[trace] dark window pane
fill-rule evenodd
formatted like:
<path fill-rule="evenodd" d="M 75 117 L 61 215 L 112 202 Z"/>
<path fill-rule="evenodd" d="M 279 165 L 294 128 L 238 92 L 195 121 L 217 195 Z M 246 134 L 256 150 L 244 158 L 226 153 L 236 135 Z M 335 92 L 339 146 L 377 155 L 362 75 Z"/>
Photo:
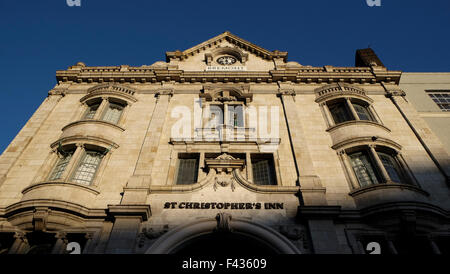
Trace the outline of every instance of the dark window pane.
<path fill-rule="evenodd" d="M 193 184 L 197 182 L 198 168 L 198 159 L 192 158 L 190 159 L 179 159 L 178 168 L 177 179 L 176 184 L 180 185 L 184 185 Z"/>
<path fill-rule="evenodd" d="M 73 151 L 69 151 L 71 152 L 68 152 L 64 155 L 58 155 L 59 158 L 56 165 L 53 170 L 49 178 L 49 180 L 56 180 L 61 178 L 63 173 L 65 170 L 72 157 L 73 153 Z"/>
<path fill-rule="evenodd" d="M 364 152 L 358 152 L 349 155 L 350 161 L 352 165 L 354 171 L 359 183 L 363 187 L 368 186 L 374 184 L 378 184 L 379 182 L 376 176 L 374 166 L 371 161 L 368 155 Z"/>
<path fill-rule="evenodd" d="M 115 124 L 118 122 L 121 116 L 124 107 L 122 105 L 114 103 L 109 103 L 108 107 L 103 117 L 103 120 Z"/>
<path fill-rule="evenodd" d="M 373 120 L 369 112 L 368 108 L 364 106 L 359 104 L 353 103 L 354 108 L 360 120 L 362 120 L 373 121 Z"/>
<path fill-rule="evenodd" d="M 235 106 L 229 105 L 228 107 L 229 121 L 229 125 L 231 125 L 237 127 L 243 127 L 244 125 L 244 121 L 243 108 L 241 105 Z"/>
<path fill-rule="evenodd" d="M 350 113 L 345 103 L 338 103 L 336 104 L 330 105 L 329 108 L 330 111 L 336 124 L 338 124 L 347 121 L 354 120 L 354 119 Z"/>
<path fill-rule="evenodd" d="M 276 184 L 275 173 L 273 162 L 273 161 L 268 154 L 267 156 L 261 156 L 264 158 L 255 158 L 258 157 L 262 157 L 260 156 L 253 157 L 252 161 L 253 179 L 254 183 L 258 185 L 274 185 Z"/>
<path fill-rule="evenodd" d="M 94 151 L 86 151 L 75 172 L 72 179 L 75 182 L 86 185 L 90 185 L 94 178 L 103 156 L 101 153 Z"/>
<path fill-rule="evenodd" d="M 389 176 L 391 180 L 395 182 L 400 183 L 402 182 L 400 169 L 397 163 L 394 158 L 390 155 L 385 153 L 379 152 L 377 152 L 383 165 L 388 173 Z"/>
<path fill-rule="evenodd" d="M 94 116 L 96 112 L 99 107 L 100 104 L 94 104 L 89 106 L 87 112 L 85 114 L 84 119 L 93 119 Z"/>

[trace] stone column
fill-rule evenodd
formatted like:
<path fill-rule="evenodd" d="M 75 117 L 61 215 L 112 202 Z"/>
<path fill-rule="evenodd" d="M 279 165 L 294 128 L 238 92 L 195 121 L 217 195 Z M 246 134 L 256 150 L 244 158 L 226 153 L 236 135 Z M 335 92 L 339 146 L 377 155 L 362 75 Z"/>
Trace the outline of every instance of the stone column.
<path fill-rule="evenodd" d="M 82 254 L 89 254 L 94 252 L 92 252 L 93 246 L 93 241 L 94 233 L 90 232 L 89 232 L 85 234 L 85 237 L 87 240 L 84 247 L 82 251 Z"/>
<path fill-rule="evenodd" d="M 13 244 L 10 249 L 9 248 L 8 254 L 23 254 L 29 246 L 28 241 L 24 232 L 15 232 L 14 236 L 15 240 Z"/>
<path fill-rule="evenodd" d="M 308 145 L 304 137 L 304 132 L 300 117 L 301 117 L 298 113 L 293 96 L 295 95 L 292 91 L 282 92 L 280 96 L 283 106 L 284 114 L 293 153 L 294 161 L 298 175 L 298 180 L 301 188 L 302 196 L 305 205 L 326 205 L 327 201 L 325 195 L 326 190 L 321 183 L 320 179 L 316 174 L 308 148 Z"/>
<path fill-rule="evenodd" d="M 100 120 L 102 116 L 105 109 L 109 103 L 108 98 L 109 97 L 102 97 L 102 101 L 97 110 L 93 118 L 95 120 Z"/>
<path fill-rule="evenodd" d="M 344 150 L 342 150 L 338 152 L 339 157 L 340 155 L 341 160 L 343 163 L 348 175 L 353 189 L 357 189 L 361 187 L 360 186 L 359 183 L 353 171 L 353 169 L 347 154 L 346 154 Z"/>
<path fill-rule="evenodd" d="M 331 127 L 335 125 L 334 120 L 329 109 L 327 104 L 324 102 L 320 104 L 323 110 L 326 117 L 327 123 L 329 127 Z"/>
<path fill-rule="evenodd" d="M 168 94 L 159 94 L 144 140 L 134 173 L 128 182 L 126 187 L 124 189 L 124 195 L 122 200 L 122 204 L 132 203 L 133 204 L 145 204 L 149 187 L 151 183 L 151 175 L 154 162 L 157 152 L 168 107 L 171 94 L 167 93 Z"/>
<path fill-rule="evenodd" d="M 336 227 L 333 220 L 340 214 L 341 206 L 298 206 L 298 216 L 301 222 L 307 223 L 308 228 L 311 238 L 314 251 L 315 254 L 339 254 L 341 251 L 336 231 Z"/>
<path fill-rule="evenodd" d="M 143 221 L 147 221 L 151 214 L 149 205 L 122 205 L 112 206 L 108 206 L 110 214 L 114 217 L 115 221 L 107 244 L 106 253 L 111 254 L 130 254 L 134 252 L 134 248 L 136 243 L 136 239 L 140 229 L 140 225 Z"/>
<path fill-rule="evenodd" d="M 346 98 L 346 102 L 351 112 L 355 119 L 356 120 L 360 120 L 359 116 L 357 114 L 356 109 L 355 111 L 354 107 L 351 102 L 350 98 L 346 97 L 345 100 Z"/>
<path fill-rule="evenodd" d="M 67 233 L 63 232 L 57 232 L 55 236 L 56 239 L 57 237 L 57 240 L 52 250 L 51 254 L 63 254 L 66 252 L 66 248 L 68 243 L 67 237 Z"/>
<path fill-rule="evenodd" d="M 253 181 L 253 177 L 251 159 L 251 155 L 248 151 L 246 154 L 246 159 L 247 175 L 247 180 L 251 181 L 252 183 Z"/>
<path fill-rule="evenodd" d="M 380 170 L 383 180 L 386 183 L 392 183 L 392 182 L 387 171 L 386 170 L 379 156 L 374 147 L 374 145 L 369 145 L 370 151 L 371 154 L 377 165 L 379 170 Z"/>
<path fill-rule="evenodd" d="M 61 180 L 66 181 L 70 180 L 69 176 L 70 176 L 76 167 L 81 158 L 83 153 L 84 153 L 84 144 L 80 143 L 77 143 L 76 146 L 77 147 L 69 162 L 64 171 L 61 177 Z"/>
<path fill-rule="evenodd" d="M 123 127 L 126 121 L 126 119 L 128 115 L 130 107 L 129 103 L 128 105 L 127 103 L 122 111 L 122 114 L 118 122 L 118 125 L 122 127 Z"/>

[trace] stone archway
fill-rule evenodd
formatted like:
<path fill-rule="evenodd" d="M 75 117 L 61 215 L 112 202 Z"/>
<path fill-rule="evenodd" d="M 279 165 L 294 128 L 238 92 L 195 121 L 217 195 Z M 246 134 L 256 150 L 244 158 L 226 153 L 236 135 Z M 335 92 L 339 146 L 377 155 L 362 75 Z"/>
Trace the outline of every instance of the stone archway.
<path fill-rule="evenodd" d="M 300 250 L 291 242 L 285 237 L 270 227 L 260 224 L 237 218 L 231 221 L 231 216 L 225 213 L 219 213 L 216 218 L 207 218 L 195 221 L 178 227 L 160 237 L 146 252 L 146 254 L 169 254 L 176 253 L 189 247 L 189 245 L 204 242 L 208 240 L 216 241 L 219 243 L 225 243 L 224 239 L 230 240 L 229 244 L 234 242 L 238 242 L 250 244 L 254 244 L 256 248 L 261 248 L 269 253 L 288 254 L 301 254 Z"/>

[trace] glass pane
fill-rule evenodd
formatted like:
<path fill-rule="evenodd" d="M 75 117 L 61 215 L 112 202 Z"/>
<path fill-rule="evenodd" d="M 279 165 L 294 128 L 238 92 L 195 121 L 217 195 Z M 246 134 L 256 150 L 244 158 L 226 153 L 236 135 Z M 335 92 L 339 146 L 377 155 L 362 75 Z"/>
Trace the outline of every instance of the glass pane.
<path fill-rule="evenodd" d="M 346 103 L 340 103 L 336 104 L 329 106 L 329 109 L 331 113 L 336 124 L 341 123 L 347 121 L 354 120 L 348 110 L 345 104 Z"/>
<path fill-rule="evenodd" d="M 237 127 L 242 127 L 244 126 L 243 107 L 239 105 L 237 106 L 228 105 L 229 121 L 229 125 L 231 125 Z"/>
<path fill-rule="evenodd" d="M 360 120 L 364 120 L 371 121 L 373 120 L 369 112 L 367 107 L 357 104 L 353 103 L 354 108 Z"/>
<path fill-rule="evenodd" d="M 116 125 L 119 120 L 123 110 L 123 106 L 113 103 L 109 103 L 108 107 L 105 114 L 103 118 L 104 121 L 107 121 Z"/>
<path fill-rule="evenodd" d="M 400 183 L 402 182 L 400 172 L 399 166 L 397 164 L 394 158 L 390 155 L 385 153 L 379 152 L 377 152 L 383 165 L 388 173 L 389 176 L 391 180 L 395 182 Z"/>
<path fill-rule="evenodd" d="M 210 118 L 209 122 L 210 128 L 215 128 L 218 126 L 223 124 L 224 120 L 224 113 L 222 107 L 223 106 L 215 105 L 210 105 L 209 110 L 210 114 Z"/>
<path fill-rule="evenodd" d="M 349 156 L 353 169 L 360 185 L 363 187 L 379 183 L 377 178 L 372 164 L 367 154 L 362 152 L 358 152 L 350 155 Z"/>
<path fill-rule="evenodd" d="M 73 181 L 81 184 L 90 185 L 92 181 L 99 166 L 103 156 L 101 153 L 93 151 L 86 151 L 86 152 L 75 172 L 73 177 Z"/>
<path fill-rule="evenodd" d="M 49 178 L 49 180 L 55 180 L 60 179 L 67 166 L 71 159 L 73 154 L 73 151 L 69 152 L 65 155 L 57 155 L 60 157 L 54 169 Z"/>
<path fill-rule="evenodd" d="M 94 116 L 100 104 L 94 104 L 90 106 L 89 105 L 87 112 L 85 114 L 84 119 L 93 119 Z"/>
<path fill-rule="evenodd" d="M 193 184 L 197 182 L 198 164 L 198 159 L 193 158 L 191 159 L 179 159 L 179 164 L 178 169 L 177 180 L 176 184 L 179 185 L 184 185 Z"/>
<path fill-rule="evenodd" d="M 275 180 L 274 178 L 272 161 L 268 159 L 259 159 L 257 160 L 252 160 L 253 180 L 255 184 L 260 185 L 273 185 L 275 184 Z"/>

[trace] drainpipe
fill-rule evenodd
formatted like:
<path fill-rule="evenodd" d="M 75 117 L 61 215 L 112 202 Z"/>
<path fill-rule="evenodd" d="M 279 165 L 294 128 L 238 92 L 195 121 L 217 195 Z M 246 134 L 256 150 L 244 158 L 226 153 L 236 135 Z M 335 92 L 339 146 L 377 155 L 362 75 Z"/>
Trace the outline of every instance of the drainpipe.
<path fill-rule="evenodd" d="M 285 105 L 283 97 L 283 93 L 279 93 L 278 96 L 280 97 L 283 109 L 283 112 L 287 129 L 289 138 L 291 151 L 294 161 L 295 168 L 297 177 L 298 178 L 300 177 L 300 173 L 298 169 L 298 165 L 294 150 L 292 137 L 291 134 L 288 118 L 287 117 Z M 301 206 L 304 206 L 304 202 L 302 194 L 301 190 L 300 192 L 299 190 L 298 195 L 299 201 Z M 300 185 L 300 183 L 297 179 L 297 184 Z"/>

